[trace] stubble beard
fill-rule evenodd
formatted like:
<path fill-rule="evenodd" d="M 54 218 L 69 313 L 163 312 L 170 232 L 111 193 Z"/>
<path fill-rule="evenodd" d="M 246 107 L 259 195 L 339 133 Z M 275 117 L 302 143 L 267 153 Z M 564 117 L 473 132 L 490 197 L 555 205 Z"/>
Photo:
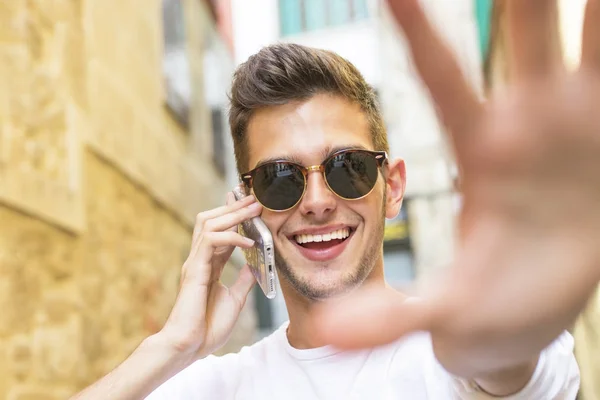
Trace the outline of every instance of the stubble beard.
<path fill-rule="evenodd" d="M 371 273 L 382 250 L 385 222 L 385 213 L 380 218 L 378 223 L 372 232 L 363 232 L 363 240 L 369 240 L 364 253 L 352 271 L 348 274 L 343 275 L 340 280 L 331 284 L 322 287 L 316 285 L 310 281 L 299 276 L 279 252 L 275 248 L 275 260 L 278 272 L 281 278 L 285 279 L 301 296 L 313 301 L 317 301 L 338 296 L 348 292 L 361 285 Z M 327 266 L 321 266 L 320 268 L 327 268 Z"/>

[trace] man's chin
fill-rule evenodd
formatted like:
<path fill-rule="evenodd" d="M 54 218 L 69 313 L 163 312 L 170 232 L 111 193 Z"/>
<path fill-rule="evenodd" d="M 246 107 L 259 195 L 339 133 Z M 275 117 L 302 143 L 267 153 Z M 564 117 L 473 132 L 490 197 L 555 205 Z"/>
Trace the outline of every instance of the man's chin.
<path fill-rule="evenodd" d="M 280 253 L 276 253 L 276 262 L 279 275 L 281 279 L 286 281 L 286 285 L 292 288 L 303 297 L 313 300 L 321 300 L 344 295 L 362 284 L 371 272 L 375 264 L 372 256 L 367 252 L 362 254 L 354 249 L 348 248 L 340 255 L 331 260 L 323 261 L 316 261 L 310 260 L 293 251 L 287 253 L 287 257 Z M 347 250 L 355 250 L 350 252 Z"/>
<path fill-rule="evenodd" d="M 314 300 L 323 300 L 342 296 L 360 286 L 365 278 L 354 275 L 350 276 L 340 273 L 342 271 L 328 270 L 326 271 L 319 271 L 313 274 L 304 274 L 300 275 L 292 274 L 292 277 L 284 276 L 291 286 L 304 297 Z"/>

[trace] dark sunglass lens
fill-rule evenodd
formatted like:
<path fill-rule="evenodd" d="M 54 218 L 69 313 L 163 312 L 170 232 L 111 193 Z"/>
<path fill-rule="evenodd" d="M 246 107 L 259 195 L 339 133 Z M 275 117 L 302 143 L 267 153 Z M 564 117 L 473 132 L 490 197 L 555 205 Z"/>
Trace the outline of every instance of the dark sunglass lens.
<path fill-rule="evenodd" d="M 347 199 L 356 199 L 364 196 L 370 192 L 376 183 L 378 175 L 378 165 L 374 156 L 370 153 L 359 151 L 350 151 L 352 152 L 340 153 L 329 160 L 325 167 L 325 175 L 330 188 L 341 197 Z"/>
<path fill-rule="evenodd" d="M 266 207 L 273 210 L 286 210 L 294 206 L 302 196 L 304 189 L 304 177 L 301 170 L 297 166 L 287 163 L 270 163 L 262 166 L 255 171 L 252 183 L 254 193 L 258 200 Z"/>

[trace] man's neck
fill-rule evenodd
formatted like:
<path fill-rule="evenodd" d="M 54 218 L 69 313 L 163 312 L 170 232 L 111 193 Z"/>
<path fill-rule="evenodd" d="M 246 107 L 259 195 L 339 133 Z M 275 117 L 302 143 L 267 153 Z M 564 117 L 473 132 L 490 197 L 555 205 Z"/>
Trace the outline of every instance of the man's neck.
<path fill-rule="evenodd" d="M 290 321 L 286 334 L 289 342 L 292 347 L 299 349 L 308 349 L 322 347 L 328 344 L 314 333 L 318 331 L 316 328 L 322 321 L 319 317 L 319 309 L 323 304 L 336 301 L 340 298 L 331 298 L 323 300 L 318 300 L 308 299 L 302 296 L 286 282 L 282 280 L 281 285 L 287 308 Z M 366 284 L 373 285 L 380 285 L 382 289 L 386 286 L 383 274 L 383 268 L 376 267 L 361 286 Z M 353 289 L 358 290 L 359 288 Z"/>

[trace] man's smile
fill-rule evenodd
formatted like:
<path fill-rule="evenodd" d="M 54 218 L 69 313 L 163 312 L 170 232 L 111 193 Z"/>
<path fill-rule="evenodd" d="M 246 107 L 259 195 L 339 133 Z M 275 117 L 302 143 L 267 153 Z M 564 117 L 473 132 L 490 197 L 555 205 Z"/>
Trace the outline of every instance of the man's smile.
<path fill-rule="evenodd" d="M 342 253 L 349 243 L 357 227 L 345 225 L 331 225 L 326 227 L 304 229 L 299 230 L 288 236 L 288 239 L 300 253 L 304 257 L 312 261 L 329 261 L 334 259 Z"/>

